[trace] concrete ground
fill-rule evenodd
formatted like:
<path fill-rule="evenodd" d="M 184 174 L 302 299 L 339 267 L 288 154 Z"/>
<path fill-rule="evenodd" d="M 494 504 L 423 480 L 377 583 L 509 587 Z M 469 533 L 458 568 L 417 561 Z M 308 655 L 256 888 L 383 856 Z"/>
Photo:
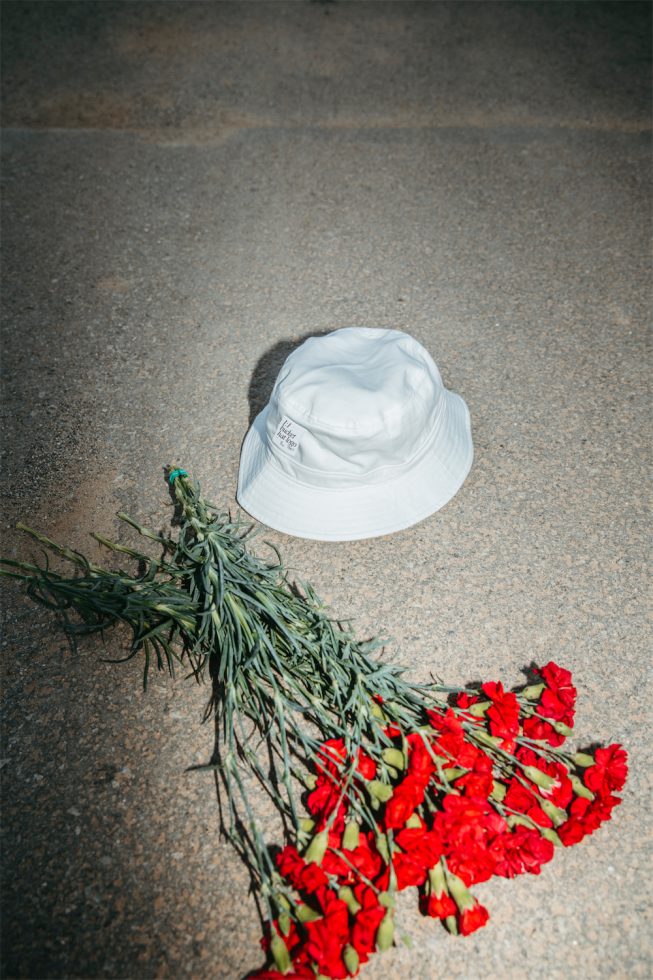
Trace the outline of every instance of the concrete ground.
<path fill-rule="evenodd" d="M 210 3 L 3 3 L 3 74 L 3 554 L 32 554 L 13 526 L 20 519 L 94 554 L 90 530 L 128 538 L 113 515 L 119 508 L 163 528 L 171 517 L 162 465 L 183 464 L 225 508 L 233 508 L 240 446 L 252 416 L 266 401 L 283 358 L 302 336 L 346 325 L 394 327 L 422 341 L 471 410 L 476 458 L 465 487 L 440 513 L 401 534 L 351 544 L 306 542 L 268 531 L 290 565 L 361 631 L 394 636 L 392 655 L 418 680 L 435 671 L 454 685 L 479 678 L 519 683 L 524 665 L 553 658 L 573 670 L 580 692 L 576 743 L 622 741 L 631 754 L 631 776 L 613 822 L 529 879 L 491 881 L 477 889 L 493 918 L 483 931 L 458 941 L 417 914 L 414 892 L 401 901 L 400 924 L 411 940 L 369 963 L 365 978 L 649 978 L 653 971 L 650 934 L 651 724 L 645 601 L 650 447 L 647 332 L 651 296 L 650 7 L 645 3 Z M 54 618 L 9 587 L 4 599 L 3 874 L 3 976 L 10 978 L 239 978 L 261 963 L 259 923 L 243 865 L 222 840 L 213 779 L 184 769 L 210 756 L 213 733 L 199 722 L 208 692 L 159 675 L 142 694 L 139 664 L 109 665 L 100 658 L 121 653 L 120 638 L 69 648 Z"/>

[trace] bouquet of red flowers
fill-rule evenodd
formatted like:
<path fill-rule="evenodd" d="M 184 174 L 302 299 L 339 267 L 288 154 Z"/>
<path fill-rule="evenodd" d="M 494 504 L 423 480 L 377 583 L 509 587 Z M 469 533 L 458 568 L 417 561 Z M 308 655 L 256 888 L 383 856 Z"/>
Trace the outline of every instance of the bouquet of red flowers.
<path fill-rule="evenodd" d="M 562 746 L 573 725 L 576 692 L 570 672 L 551 661 L 542 668 L 533 668 L 535 683 L 514 691 L 506 691 L 500 682 L 486 682 L 476 689 L 454 692 L 451 705 L 426 708 L 428 723 L 406 735 L 398 724 L 384 724 L 383 702 L 377 699 L 381 732 L 391 743 L 382 750 L 380 766 L 361 748 L 355 760 L 348 757 L 343 739 L 331 740 L 322 745 L 322 758 L 315 768 L 315 785 L 307 799 L 315 835 L 303 853 L 290 843 L 277 854 L 277 867 L 287 889 L 288 907 L 272 925 L 266 944 L 278 968 L 257 973 L 258 978 L 293 976 L 353 977 L 374 951 L 386 949 L 392 943 L 394 895 L 399 889 L 417 887 L 421 912 L 440 920 L 452 934 L 468 935 L 488 922 L 488 910 L 471 894 L 470 887 L 495 875 L 510 878 L 523 873 L 537 874 L 558 847 L 574 845 L 610 817 L 628 773 L 624 748 L 616 744 L 587 753 L 566 751 Z M 348 779 L 375 817 L 368 823 L 357 803 L 346 805 L 343 787 Z"/>
<path fill-rule="evenodd" d="M 25 581 L 30 596 L 63 613 L 66 629 L 73 634 L 127 624 L 133 634 L 127 659 L 143 653 L 145 684 L 150 666 L 188 665 L 197 681 L 210 676 L 212 693 L 206 716 L 216 720 L 216 745 L 208 767 L 218 773 L 226 799 L 224 831 L 247 862 L 264 911 L 264 947 L 274 968 L 258 971 L 257 977 L 353 977 L 374 951 L 388 949 L 393 942 L 395 896 L 400 889 L 416 886 L 422 912 L 440 920 L 451 933 L 467 935 L 486 923 L 488 914 L 469 888 L 492 877 L 538 872 L 557 847 L 575 844 L 610 817 L 627 775 L 626 752 L 617 744 L 587 752 L 569 752 L 563 745 L 572 730 L 576 692 L 570 673 L 552 662 L 531 670 L 530 684 L 508 692 L 498 681 L 463 689 L 409 683 L 400 669 L 374 656 L 381 641 L 359 641 L 347 627 L 330 617 L 310 586 L 288 582 L 280 562 L 266 563 L 246 547 L 247 528 L 206 501 L 184 470 L 174 469 L 168 476 L 178 514 L 176 538 L 147 530 L 122 513 L 120 517 L 161 549 L 158 558 L 95 535 L 109 550 L 139 561 L 139 573 L 104 568 L 20 525 L 48 551 L 73 563 L 77 574 L 69 577 L 45 565 L 0 558 L 0 573 Z M 246 773 L 254 773 L 284 820 L 290 841 L 280 851 L 265 839 L 251 803 Z M 266 764 L 251 746 L 256 731 L 267 743 Z M 299 797 L 303 791 L 309 816 L 301 816 Z"/>

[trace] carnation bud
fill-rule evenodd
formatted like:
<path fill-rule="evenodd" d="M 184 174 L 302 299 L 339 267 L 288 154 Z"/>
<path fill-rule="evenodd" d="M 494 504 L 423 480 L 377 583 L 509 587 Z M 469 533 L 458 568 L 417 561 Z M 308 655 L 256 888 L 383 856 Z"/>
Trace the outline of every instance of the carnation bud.
<path fill-rule="evenodd" d="M 459 767 L 449 767 L 444 770 L 444 774 L 448 782 L 456 779 L 460 776 L 466 773 L 469 770 Z"/>
<path fill-rule="evenodd" d="M 284 894 L 276 894 L 275 898 L 278 906 L 283 909 L 289 911 L 291 907 L 290 903 Z"/>
<path fill-rule="evenodd" d="M 388 910 L 380 924 L 377 932 L 376 941 L 377 949 L 381 952 L 385 951 L 392 946 L 394 934 L 394 924 L 392 911 Z"/>
<path fill-rule="evenodd" d="M 529 828 L 533 828 L 533 821 L 528 817 L 518 814 L 511 814 L 507 819 L 508 826 L 512 829 L 516 826 L 523 826 Z"/>
<path fill-rule="evenodd" d="M 447 888 L 444 870 L 441 863 L 439 861 L 435 866 L 428 871 L 428 881 L 431 893 L 438 897 L 447 892 Z"/>
<path fill-rule="evenodd" d="M 315 821 L 310 818 L 302 818 L 299 822 L 299 827 L 302 832 L 309 833 L 314 829 L 315 825 Z"/>
<path fill-rule="evenodd" d="M 317 782 L 317 778 L 316 774 L 312 773 L 307 773 L 303 778 L 303 782 L 305 786 L 308 790 L 312 790 L 316 788 Z"/>
<path fill-rule="evenodd" d="M 464 710 L 474 717 L 483 717 L 487 711 L 491 706 L 491 701 L 481 701 L 473 704 Z"/>
<path fill-rule="evenodd" d="M 561 721 L 553 720 L 549 720 L 549 723 L 554 729 L 557 733 L 567 737 L 573 733 L 573 729 L 569 726 Z"/>
<path fill-rule="evenodd" d="M 358 822 L 355 820 L 349 820 L 346 825 L 342 840 L 342 847 L 347 850 L 353 850 L 358 846 L 359 840 L 359 834 L 360 828 Z"/>
<path fill-rule="evenodd" d="M 386 716 L 378 704 L 373 700 L 371 707 L 371 714 L 376 718 L 383 721 L 387 720 Z"/>
<path fill-rule="evenodd" d="M 456 918 L 454 915 L 450 915 L 445 918 L 444 922 L 445 926 L 449 932 L 453 935 L 458 935 L 458 931 L 459 932 Z"/>
<path fill-rule="evenodd" d="M 556 779 L 537 768 L 536 766 L 523 766 L 523 773 L 534 783 L 541 788 L 546 789 L 550 789 L 556 785 Z"/>
<path fill-rule="evenodd" d="M 581 752 L 577 752 L 573 757 L 573 762 L 579 767 L 586 768 L 591 766 L 595 764 L 595 758 L 589 754 Z"/>
<path fill-rule="evenodd" d="M 422 827 L 422 823 L 417 813 L 413 813 L 408 819 L 405 824 L 406 829 L 418 829 Z"/>
<path fill-rule="evenodd" d="M 562 841 L 556 831 L 551 828 L 547 828 L 539 827 L 539 831 L 542 837 L 552 843 L 557 847 L 562 847 L 563 845 Z"/>
<path fill-rule="evenodd" d="M 387 865 L 390 863 L 390 858 L 387 840 L 385 836 L 380 834 L 375 837 L 375 842 L 377 850 Z"/>
<path fill-rule="evenodd" d="M 360 963 L 360 959 L 355 947 L 348 943 L 343 949 L 342 958 L 347 969 L 350 975 L 354 976 L 358 971 Z"/>
<path fill-rule="evenodd" d="M 392 766 L 386 763 L 386 770 L 389 777 L 393 780 L 397 780 L 400 774 L 400 771 L 396 769 Z"/>
<path fill-rule="evenodd" d="M 278 924 L 284 936 L 288 936 L 290 932 L 291 924 L 291 920 L 288 912 L 284 911 L 280 915 L 278 919 Z"/>
<path fill-rule="evenodd" d="M 563 810 L 555 805 L 550 801 L 543 798 L 540 802 L 541 808 L 552 821 L 555 827 L 561 826 L 567 819 L 567 813 Z"/>
<path fill-rule="evenodd" d="M 316 911 L 306 904 L 299 904 L 296 909 L 296 914 L 298 921 L 303 923 L 315 921 L 321 917 Z"/>
<path fill-rule="evenodd" d="M 287 973 L 291 967 L 291 958 L 286 944 L 275 930 L 272 936 L 270 947 L 275 964 L 278 970 L 283 974 Z"/>
<path fill-rule="evenodd" d="M 393 788 L 388 784 L 375 779 L 371 781 L 367 784 L 367 788 L 370 794 L 380 802 L 385 803 L 390 799 L 393 793 Z"/>
<path fill-rule="evenodd" d="M 355 897 L 353 891 L 350 886 L 340 886 L 338 893 L 338 898 L 346 904 L 349 911 L 354 917 L 362 907 Z"/>
<path fill-rule="evenodd" d="M 404 753 L 398 749 L 393 747 L 389 747 L 382 750 L 382 757 L 385 762 L 399 771 L 403 770 L 406 766 L 406 759 Z"/>
<path fill-rule="evenodd" d="M 395 899 L 393 895 L 386 891 L 381 891 L 378 896 L 378 901 L 380 905 L 386 908 L 391 909 L 395 907 Z"/>
<path fill-rule="evenodd" d="M 595 799 L 595 796 L 589 788 L 585 786 L 577 776 L 572 774 L 570 778 L 574 792 L 576 795 L 592 801 Z"/>
<path fill-rule="evenodd" d="M 502 739 L 497 736 L 493 736 L 481 729 L 474 731 L 474 738 L 483 744 L 493 747 L 497 747 L 501 745 Z"/>
<path fill-rule="evenodd" d="M 304 859 L 307 864 L 313 862 L 319 865 L 324 857 L 328 844 L 328 831 L 324 830 L 314 836 L 304 855 Z"/>
<path fill-rule="evenodd" d="M 538 700 L 546 686 L 543 682 L 539 684 L 529 685 L 520 692 L 522 697 L 528 700 Z"/>
<path fill-rule="evenodd" d="M 507 792 L 507 788 L 505 784 L 495 780 L 493 783 L 493 787 L 489 797 L 501 803 L 505 797 Z"/>
<path fill-rule="evenodd" d="M 462 880 L 450 871 L 447 875 L 447 881 L 448 889 L 457 906 L 461 913 L 468 909 L 473 908 L 477 901 Z"/>

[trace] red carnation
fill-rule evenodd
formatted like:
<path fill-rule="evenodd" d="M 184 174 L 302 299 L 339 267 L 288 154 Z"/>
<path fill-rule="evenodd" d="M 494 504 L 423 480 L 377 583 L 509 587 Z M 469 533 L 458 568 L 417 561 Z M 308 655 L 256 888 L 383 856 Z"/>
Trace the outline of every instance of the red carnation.
<path fill-rule="evenodd" d="M 587 832 L 581 820 L 575 818 L 571 818 L 557 828 L 557 834 L 564 845 L 568 847 L 578 843 L 585 837 Z"/>
<path fill-rule="evenodd" d="M 481 766 L 484 765 L 483 760 L 487 760 L 491 766 L 491 761 L 485 752 L 470 742 L 464 739 L 460 745 L 454 765 L 463 768 L 470 769 L 474 769 L 479 761 Z"/>
<path fill-rule="evenodd" d="M 574 712 L 577 692 L 575 687 L 571 682 L 572 675 L 568 670 L 559 667 L 552 661 L 538 671 L 546 685 L 537 708 L 537 712 L 544 717 L 559 721 L 569 726 L 573 726 Z"/>
<path fill-rule="evenodd" d="M 327 892 L 327 903 L 324 917 L 306 923 L 307 938 L 304 950 L 317 966 L 320 972 L 336 980 L 343 980 L 349 975 L 342 959 L 342 952 L 345 945 L 349 940 L 349 929 L 348 910 L 346 904 L 334 896 L 332 892 Z"/>
<path fill-rule="evenodd" d="M 492 771 L 492 761 L 488 756 L 481 752 L 474 761 L 471 771 L 461 776 L 455 780 L 455 787 L 467 796 L 487 798 L 492 791 L 494 783 Z"/>
<path fill-rule="evenodd" d="M 415 861 L 427 869 L 433 867 L 439 859 L 442 853 L 442 843 L 438 834 L 433 831 L 426 830 L 422 827 L 412 828 L 402 829 L 394 838 L 396 844 Z"/>
<path fill-rule="evenodd" d="M 376 849 L 372 849 L 366 835 L 362 833 L 359 836 L 359 843 L 355 849 L 347 851 L 347 863 L 330 849 L 326 853 L 321 863 L 321 867 L 325 873 L 338 876 L 340 883 L 352 883 L 357 880 L 356 871 L 365 877 L 373 880 L 382 872 L 383 862 Z"/>
<path fill-rule="evenodd" d="M 428 710 L 427 714 L 430 724 L 440 734 L 433 744 L 434 750 L 439 754 L 444 756 L 455 762 L 463 745 L 464 739 L 462 724 L 450 707 L 444 714 L 436 710 Z"/>
<path fill-rule="evenodd" d="M 524 786 L 517 778 L 513 777 L 508 785 L 508 789 L 503 802 L 507 811 L 516 811 L 527 816 L 540 826 L 545 827 L 552 827 L 552 822 L 543 810 L 539 804 L 537 795 Z"/>
<path fill-rule="evenodd" d="M 351 934 L 351 943 L 358 953 L 361 964 L 366 962 L 370 955 L 376 948 L 376 935 L 380 924 L 384 917 L 387 910 L 379 905 L 376 893 L 371 889 L 362 883 L 354 889 L 355 897 L 362 907 L 355 916 Z"/>
<path fill-rule="evenodd" d="M 549 800 L 562 809 L 566 810 L 573 796 L 573 787 L 566 766 L 558 762 L 547 762 L 544 758 L 528 748 L 521 748 L 515 755 L 524 766 L 531 766 L 556 780 L 550 788 L 539 787 L 539 794 Z M 534 785 L 531 780 L 528 780 L 529 785 Z M 533 789 L 534 793 L 537 794 L 537 790 Z"/>
<path fill-rule="evenodd" d="M 573 797 L 573 787 L 566 767 L 561 763 L 552 763 L 543 770 L 548 774 L 554 776 L 556 783 L 549 789 L 541 789 L 542 795 L 561 809 L 567 809 Z"/>
<path fill-rule="evenodd" d="M 464 936 L 468 935 L 485 925 L 489 918 L 489 914 L 486 908 L 477 901 L 473 905 L 459 913 L 457 917 L 457 921 L 459 933 Z"/>
<path fill-rule="evenodd" d="M 570 815 L 582 822 L 586 834 L 591 834 L 604 822 L 611 818 L 613 808 L 622 802 L 619 797 L 607 794 L 597 796 L 592 802 L 579 796 L 575 799 L 570 808 Z"/>
<path fill-rule="evenodd" d="M 411 885 L 419 886 L 425 881 L 428 869 L 434 866 L 442 854 L 442 844 L 438 835 L 432 831 L 428 831 L 421 827 L 404 829 L 395 836 L 395 842 L 399 850 L 394 856 L 393 863 L 397 879 L 397 888 L 402 889 Z"/>
<path fill-rule="evenodd" d="M 570 807 L 570 818 L 556 830 L 559 836 L 565 846 L 571 846 L 579 842 L 583 837 L 592 833 L 604 822 L 611 818 L 613 808 L 621 803 L 620 797 L 608 795 L 597 797 L 593 802 L 581 797 L 576 797 Z"/>
<path fill-rule="evenodd" d="M 341 771 L 346 752 L 343 739 L 329 739 L 324 742 L 318 750 L 318 754 L 320 761 L 315 764 L 317 774 L 327 771 L 334 775 L 338 775 Z"/>
<path fill-rule="evenodd" d="M 457 911 L 457 907 L 449 894 L 445 891 L 438 895 L 432 893 L 430 896 L 422 895 L 420 902 L 420 908 L 422 913 L 431 917 L 440 919 L 444 919 L 451 915 L 455 915 Z"/>
<path fill-rule="evenodd" d="M 621 803 L 621 799 L 613 795 L 600 795 L 591 804 L 586 815 L 586 821 L 590 820 L 595 821 L 592 830 L 596 829 L 600 824 L 610 819 L 612 815 L 612 810 Z"/>
<path fill-rule="evenodd" d="M 319 867 L 327 875 L 336 876 L 341 884 L 345 884 L 350 883 L 354 873 L 349 864 L 340 857 L 330 848 L 328 848 L 323 858 Z"/>
<path fill-rule="evenodd" d="M 513 692 L 505 692 L 501 682 L 489 682 L 482 685 L 482 690 L 492 703 L 486 713 L 491 734 L 507 741 L 512 741 L 519 732 L 519 706 L 516 696 Z"/>
<path fill-rule="evenodd" d="M 486 800 L 471 798 L 450 794 L 445 796 L 442 802 L 442 809 L 435 817 L 433 827 L 442 838 L 444 850 L 449 867 L 468 885 L 488 879 L 493 873 L 496 860 L 490 846 L 495 837 L 505 832 L 507 827 L 506 823 Z"/>
<path fill-rule="evenodd" d="M 306 803 L 307 808 L 312 815 L 317 818 L 321 826 L 325 823 L 327 818 L 331 815 L 340 801 L 336 824 L 341 830 L 344 825 L 345 812 L 344 803 L 340 798 L 342 792 L 331 776 L 321 773 L 318 777 L 316 788 L 308 795 Z"/>
<path fill-rule="evenodd" d="M 276 863 L 282 876 L 289 879 L 294 886 L 297 887 L 296 882 L 302 871 L 305 866 L 305 863 L 294 845 L 287 845 L 276 855 Z"/>
<path fill-rule="evenodd" d="M 423 801 L 425 785 L 413 775 L 409 773 L 395 789 L 392 796 L 386 805 L 385 818 L 385 825 L 388 830 L 403 827 L 416 808 Z"/>
<path fill-rule="evenodd" d="M 472 694 L 466 691 L 456 694 L 456 706 L 464 710 L 479 702 L 479 696 L 476 694 Z"/>
<path fill-rule="evenodd" d="M 427 868 L 417 862 L 409 855 L 402 853 L 396 853 L 393 857 L 393 865 L 396 877 L 398 891 L 409 887 L 422 885 L 426 879 L 427 873 Z"/>
<path fill-rule="evenodd" d="M 466 798 L 452 794 L 447 794 L 442 801 L 442 810 L 436 816 L 434 820 L 433 829 L 440 833 L 444 841 L 445 835 L 449 840 L 452 836 L 463 837 L 472 837 L 479 840 L 484 838 L 488 833 L 493 835 L 504 832 L 506 828 L 506 824 L 488 801 L 476 798 Z"/>
<path fill-rule="evenodd" d="M 375 847 L 370 846 L 374 836 L 371 833 L 367 835 L 361 834 L 359 837 L 359 843 L 356 849 L 348 853 L 349 860 L 358 870 L 361 874 L 370 879 L 376 878 L 383 868 L 383 861 Z"/>
<path fill-rule="evenodd" d="M 289 881 L 297 891 L 312 894 L 316 893 L 319 889 L 324 888 L 328 885 L 328 879 L 321 867 L 314 863 L 306 864 L 293 845 L 288 845 L 277 855 L 276 863 L 281 875 Z"/>
<path fill-rule="evenodd" d="M 274 968 L 263 968 L 251 975 L 258 980 L 275 980 L 279 977 L 289 977 L 298 980 L 307 980 L 314 977 L 314 973 L 310 968 L 305 950 L 295 924 L 291 920 L 288 936 L 283 935 L 279 927 L 278 921 L 274 919 L 273 923 L 266 923 L 264 936 L 261 940 L 261 945 L 266 953 L 270 955 L 273 937 L 283 943 L 288 951 L 292 964 L 292 970 L 285 974 Z"/>
<path fill-rule="evenodd" d="M 469 891 L 462 880 L 454 874 L 448 873 L 447 878 L 448 889 L 457 906 L 457 912 L 456 916 L 458 931 L 461 935 L 468 935 L 484 925 L 489 917 L 488 912 Z"/>
<path fill-rule="evenodd" d="M 575 687 L 572 683 L 572 675 L 570 671 L 564 668 L 559 667 L 555 662 L 551 661 L 538 671 L 546 685 L 548 690 L 553 694 L 569 709 L 573 709 L 575 705 L 577 695 L 577 691 Z"/>
<path fill-rule="evenodd" d="M 487 842 L 467 841 L 462 848 L 447 849 L 445 853 L 449 867 L 465 884 L 470 886 L 487 880 L 495 873 L 496 865 L 496 856 L 494 851 Z"/>
<path fill-rule="evenodd" d="M 524 719 L 523 726 L 523 732 L 524 736 L 530 739 L 538 741 L 545 741 L 552 746 L 556 747 L 562 745 L 565 740 L 565 736 L 555 731 L 552 725 L 543 718 L 537 715 L 533 715 Z"/>
<path fill-rule="evenodd" d="M 449 767 L 473 768 L 476 759 L 486 754 L 466 739 L 460 718 L 456 716 L 450 708 L 444 714 L 434 711 L 427 711 L 431 726 L 439 732 L 439 736 L 430 744 L 436 754 L 443 756 L 445 760 L 442 764 L 445 769 Z"/>
<path fill-rule="evenodd" d="M 595 755 L 595 764 L 585 770 L 584 784 L 593 792 L 605 795 L 622 789 L 628 775 L 627 754 L 620 744 L 614 744 L 603 748 L 597 748 Z"/>
<path fill-rule="evenodd" d="M 553 858 L 555 848 L 553 843 L 543 838 L 539 832 L 519 825 L 512 833 L 507 833 L 496 839 L 493 849 L 497 851 L 497 860 L 495 873 L 500 876 L 510 878 L 523 873 L 539 874 L 542 864 L 546 863 Z"/>
<path fill-rule="evenodd" d="M 357 773 L 363 776 L 364 779 L 369 780 L 374 779 L 376 775 L 376 764 L 372 758 L 359 747 L 358 754 Z"/>
<path fill-rule="evenodd" d="M 410 746 L 409 750 L 408 771 L 417 780 L 426 785 L 437 768 L 421 734 L 415 733 L 409 734 L 406 740 Z"/>

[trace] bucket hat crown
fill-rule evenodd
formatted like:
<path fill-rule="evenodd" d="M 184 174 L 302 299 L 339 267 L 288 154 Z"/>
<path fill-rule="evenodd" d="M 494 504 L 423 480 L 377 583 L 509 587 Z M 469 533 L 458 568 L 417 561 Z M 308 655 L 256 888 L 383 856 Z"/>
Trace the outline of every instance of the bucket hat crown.
<path fill-rule="evenodd" d="M 247 512 L 275 529 L 302 537 L 327 540 L 349 540 L 376 536 L 410 526 L 444 505 L 457 491 L 470 469 L 473 453 L 468 410 L 460 397 L 445 389 L 435 362 L 417 341 L 402 331 L 366 328 L 343 328 L 324 336 L 309 338 L 288 357 L 278 376 L 268 406 L 257 417 L 242 446 L 237 499 Z"/>

